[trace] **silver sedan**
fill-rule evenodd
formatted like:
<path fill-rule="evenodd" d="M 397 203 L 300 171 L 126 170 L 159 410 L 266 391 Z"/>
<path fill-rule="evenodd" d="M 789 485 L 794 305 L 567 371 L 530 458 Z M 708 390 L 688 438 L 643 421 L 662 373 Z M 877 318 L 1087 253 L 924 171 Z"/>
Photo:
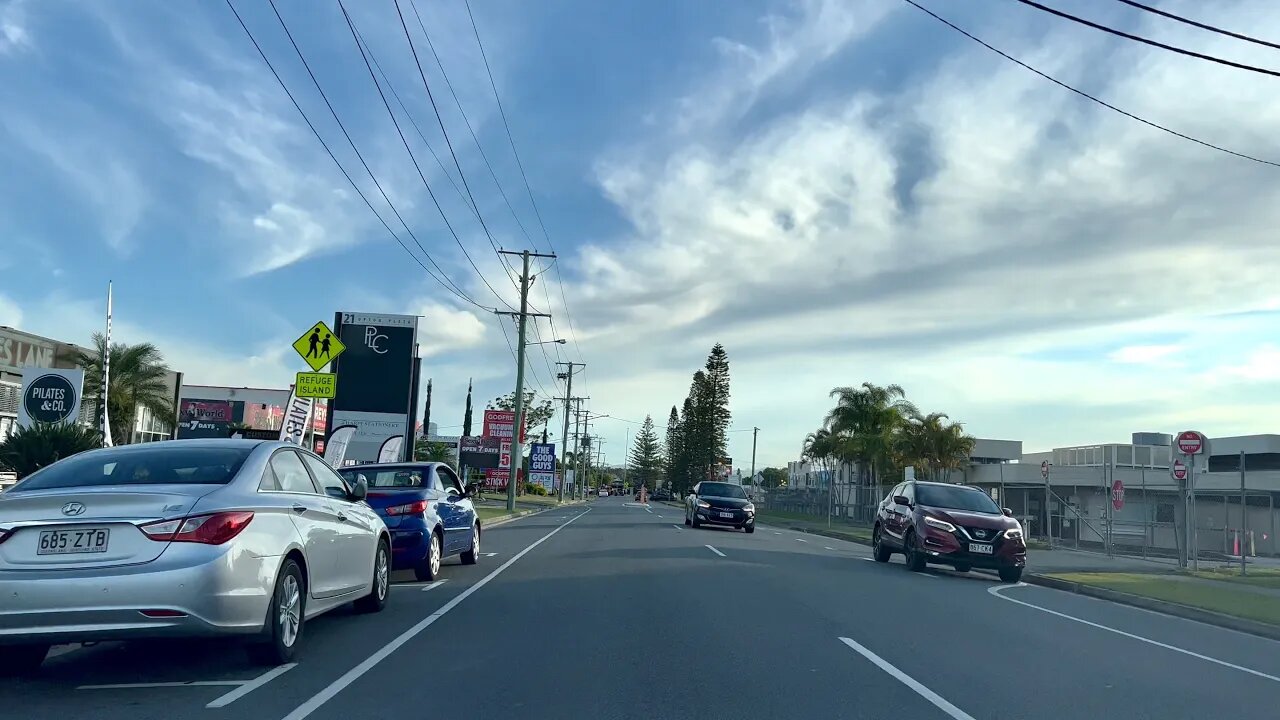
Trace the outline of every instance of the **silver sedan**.
<path fill-rule="evenodd" d="M 381 611 L 389 595 L 390 539 L 383 521 L 363 501 L 367 486 L 358 480 L 353 487 L 313 453 L 285 443 L 220 439 L 168 441 L 94 450 L 67 458 L 30 475 L 0 496 L 0 668 L 0 672 L 25 672 L 39 667 L 52 643 L 158 637 L 244 635 L 253 660 L 272 664 L 290 661 L 299 645 L 306 620 L 351 601 L 362 611 Z"/>

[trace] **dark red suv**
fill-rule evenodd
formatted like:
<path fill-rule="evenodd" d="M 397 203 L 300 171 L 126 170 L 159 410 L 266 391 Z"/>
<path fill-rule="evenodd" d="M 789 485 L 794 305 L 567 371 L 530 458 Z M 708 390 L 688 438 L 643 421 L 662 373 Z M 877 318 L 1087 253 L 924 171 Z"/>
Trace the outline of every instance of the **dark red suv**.
<path fill-rule="evenodd" d="M 895 486 L 880 504 L 873 533 L 873 554 L 876 562 L 887 562 L 893 553 L 902 552 L 909 568 L 919 572 L 929 563 L 952 565 L 957 571 L 966 572 L 974 567 L 996 569 L 1004 582 L 1019 582 L 1026 562 L 1026 547 L 1021 527 L 1008 510 L 998 507 L 988 494 L 979 488 L 961 485 L 915 481 L 908 481 Z"/>

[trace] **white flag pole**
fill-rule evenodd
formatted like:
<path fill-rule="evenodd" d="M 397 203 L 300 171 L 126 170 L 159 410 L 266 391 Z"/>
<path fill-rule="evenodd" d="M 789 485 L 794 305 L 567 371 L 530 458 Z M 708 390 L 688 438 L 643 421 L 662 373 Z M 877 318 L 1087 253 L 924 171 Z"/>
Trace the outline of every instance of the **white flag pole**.
<path fill-rule="evenodd" d="M 113 447 L 113 442 L 111 437 L 108 404 L 110 373 L 110 358 L 112 319 L 112 282 L 109 280 L 108 287 L 105 338 L 102 357 L 102 383 L 100 395 L 100 401 L 102 405 L 102 423 L 101 430 L 104 447 Z"/>

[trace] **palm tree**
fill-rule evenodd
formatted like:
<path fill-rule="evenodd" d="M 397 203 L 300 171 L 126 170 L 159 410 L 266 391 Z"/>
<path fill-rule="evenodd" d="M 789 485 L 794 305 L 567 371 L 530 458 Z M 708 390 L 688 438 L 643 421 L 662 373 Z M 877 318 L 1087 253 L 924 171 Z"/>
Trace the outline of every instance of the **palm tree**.
<path fill-rule="evenodd" d="M 158 417 L 172 420 L 174 413 L 168 379 L 170 371 L 160 351 L 150 343 L 131 345 L 113 342 L 109 350 L 110 366 L 110 384 L 108 390 L 108 408 L 112 422 L 111 432 L 113 444 L 127 444 L 131 437 L 139 406 L 145 408 Z M 96 332 L 92 337 L 94 349 L 89 351 L 75 350 L 64 357 L 85 370 L 85 396 L 102 399 L 102 359 L 107 353 L 105 336 Z"/>
<path fill-rule="evenodd" d="M 953 471 L 962 469 L 968 461 L 974 445 L 974 438 L 964 433 L 962 424 L 949 422 L 947 414 L 935 412 L 927 415 L 914 413 L 902 427 L 898 435 L 897 450 L 902 463 L 915 466 L 920 470 L 924 480 L 946 481 Z"/>
<path fill-rule="evenodd" d="M 845 459 L 858 463 L 858 473 L 866 485 L 878 485 L 881 474 L 892 467 L 896 458 L 894 435 L 908 417 L 918 413 L 916 407 L 905 399 L 905 392 L 901 386 L 894 384 L 881 387 L 865 381 L 860 387 L 847 386 L 834 388 L 829 395 L 837 400 L 837 405 L 826 415 L 826 426 L 843 440 L 838 444 Z"/>
<path fill-rule="evenodd" d="M 430 441 L 420 437 L 415 444 L 414 456 L 416 461 L 425 462 L 434 462 L 453 463 L 453 450 L 447 443 Z"/>

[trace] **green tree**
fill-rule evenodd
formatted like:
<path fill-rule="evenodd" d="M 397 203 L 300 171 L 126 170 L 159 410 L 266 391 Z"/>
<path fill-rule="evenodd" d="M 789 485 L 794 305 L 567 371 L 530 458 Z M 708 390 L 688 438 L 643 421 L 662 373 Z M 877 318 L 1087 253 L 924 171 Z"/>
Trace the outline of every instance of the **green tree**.
<path fill-rule="evenodd" d="M 849 386 L 832 389 L 830 396 L 837 399 L 837 404 L 827 415 L 825 424 L 836 437 L 835 451 L 840 461 L 857 462 L 860 484 L 877 486 L 883 476 L 895 468 L 897 456 L 897 433 L 908 418 L 918 413 L 916 407 L 905 398 L 905 392 L 899 385 L 878 386 L 868 382 L 856 387 Z"/>
<path fill-rule="evenodd" d="M 763 469 L 761 472 L 762 477 L 761 482 L 761 486 L 766 489 L 774 489 L 787 486 L 788 482 L 788 474 L 786 470 L 778 468 L 769 467 Z"/>
<path fill-rule="evenodd" d="M 975 439 L 965 433 L 961 424 L 948 421 L 948 415 L 936 412 L 925 415 L 918 412 L 913 414 L 903 423 L 898 434 L 897 450 L 900 464 L 914 466 L 923 480 L 946 481 L 953 471 L 962 470 L 967 464 L 973 449 Z"/>
<path fill-rule="evenodd" d="M 19 480 L 36 471 L 59 460 L 84 451 L 102 447 L 101 435 L 96 431 L 73 422 L 65 423 L 36 423 L 28 427 L 15 429 L 7 438 L 0 442 L 0 470 L 16 473 Z"/>
<path fill-rule="evenodd" d="M 644 421 L 637 434 L 630 452 L 630 470 L 633 486 L 638 487 L 643 485 L 651 489 L 655 488 L 662 471 L 662 460 L 659 442 L 651 417 L 647 414 Z"/>
<path fill-rule="evenodd" d="M 546 427 L 550 419 L 554 414 L 554 407 L 551 400 L 544 400 L 540 403 L 534 403 L 535 393 L 527 390 L 524 395 L 523 410 L 525 417 L 525 426 L 527 435 L 531 437 L 537 434 L 537 428 L 543 428 L 543 432 L 546 432 Z M 506 395 L 496 398 L 488 404 L 488 408 L 513 411 L 515 407 L 514 399 L 516 394 L 512 391 Z"/>
<path fill-rule="evenodd" d="M 155 416 L 172 422 L 174 415 L 171 390 L 166 382 L 170 371 L 160 351 L 150 343 L 131 345 L 113 342 L 109 350 L 110 370 L 107 405 L 110 415 L 112 441 L 117 445 L 128 443 L 132 435 L 138 407 L 146 408 Z M 64 357 L 85 370 L 84 396 L 102 399 L 103 357 L 108 355 L 105 337 L 98 332 L 92 336 L 93 350 L 85 351 L 77 350 Z"/>
<path fill-rule="evenodd" d="M 683 472 L 682 460 L 680 416 L 676 407 L 672 406 L 668 419 L 666 430 L 666 441 L 664 447 L 664 467 L 667 485 L 674 490 L 678 486 L 674 479 Z"/>
<path fill-rule="evenodd" d="M 414 459 L 421 462 L 440 462 L 453 464 L 454 460 L 454 448 L 448 444 L 443 442 L 430 441 L 420 436 L 415 442 Z"/>

